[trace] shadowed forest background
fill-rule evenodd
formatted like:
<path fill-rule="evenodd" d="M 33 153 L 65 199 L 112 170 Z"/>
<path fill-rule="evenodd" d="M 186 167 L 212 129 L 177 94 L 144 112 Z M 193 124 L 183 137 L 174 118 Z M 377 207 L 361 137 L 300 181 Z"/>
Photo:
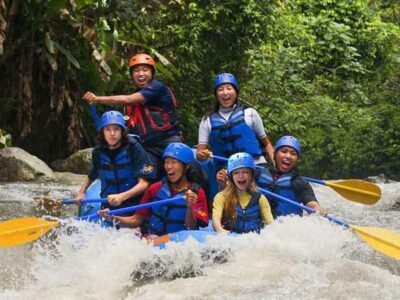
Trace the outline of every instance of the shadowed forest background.
<path fill-rule="evenodd" d="M 147 52 L 157 60 L 157 78 L 168 84 L 177 94 L 186 142 L 190 145 L 196 145 L 198 125 L 203 114 L 212 108 L 215 100 L 212 89 L 213 76 L 221 72 L 231 72 L 238 78 L 240 86 L 240 100 L 258 109 L 273 143 L 283 134 L 295 135 L 302 141 L 303 149 L 300 167 L 305 175 L 324 178 L 362 177 L 383 173 L 395 179 L 400 180 L 400 5 L 398 0 L 318 0 L 284 0 L 158 1 L 144 0 L 138 1 L 116 0 L 107 1 L 77 0 L 36 0 L 26 1 L 0 0 L 0 135 L 3 146 L 10 143 L 7 133 L 12 136 L 12 145 L 20 147 L 48 162 L 66 157 L 79 149 L 94 145 L 96 133 L 88 105 L 80 99 L 87 89 L 99 95 L 133 93 L 134 87 L 129 77 L 127 62 L 134 53 Z M 99 114 L 111 107 L 96 106 Z"/>

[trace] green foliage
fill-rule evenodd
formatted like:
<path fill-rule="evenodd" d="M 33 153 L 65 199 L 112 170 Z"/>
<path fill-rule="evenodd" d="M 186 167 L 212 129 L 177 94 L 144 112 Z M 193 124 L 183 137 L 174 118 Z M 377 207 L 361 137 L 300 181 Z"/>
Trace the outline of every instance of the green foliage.
<path fill-rule="evenodd" d="M 0 148 L 4 148 L 9 147 L 12 145 L 12 139 L 11 135 L 6 132 L 0 128 Z"/>
<path fill-rule="evenodd" d="M 304 147 L 300 168 L 305 174 L 325 178 L 366 176 L 383 173 L 399 179 L 400 119 L 398 112 L 400 93 L 400 7 L 398 1 L 328 0 L 274 0 L 170 1 L 148 0 L 141 1 L 121 0 L 100 1 L 84 0 L 75 1 L 49 0 L 43 1 L 21 1 L 15 21 L 6 33 L 4 55 L 0 57 L 0 70 L 9 75 L 2 77 L 0 84 L 8 88 L 0 90 L 0 98 L 5 99 L 0 114 L 0 126 L 19 138 L 16 143 L 36 148 L 39 137 L 58 147 L 36 150 L 43 154 L 57 152 L 56 156 L 64 155 L 67 143 L 71 151 L 92 142 L 95 133 L 88 107 L 79 99 L 87 89 L 99 94 L 125 94 L 133 91 L 126 64 L 131 55 L 138 52 L 148 52 L 156 58 L 158 66 L 156 76 L 174 89 L 179 102 L 186 142 L 192 145 L 197 142 L 197 129 L 202 115 L 213 107 L 215 100 L 212 90 L 212 77 L 221 72 L 232 72 L 240 80 L 240 99 L 256 107 L 273 142 L 284 134 L 292 134 L 300 138 Z M 32 117 L 44 113 L 43 122 Z M 67 132 L 57 140 L 54 132 Z M 48 132 L 43 138 L 43 128 Z"/>
<path fill-rule="evenodd" d="M 399 164 L 398 159 L 392 154 L 398 149 L 400 140 L 393 137 L 397 123 L 390 109 L 394 109 L 398 84 L 399 68 L 399 25 L 382 21 L 378 10 L 363 1 L 293 1 L 283 9 L 274 12 L 274 23 L 270 25 L 269 38 L 265 38 L 261 46 L 247 51 L 250 63 L 251 75 L 242 93 L 243 97 L 250 99 L 257 108 L 265 117 L 266 125 L 275 140 L 282 134 L 292 134 L 300 137 L 304 147 L 302 158 L 301 171 L 326 178 L 337 177 L 365 176 L 383 172 L 398 178 Z M 280 122 L 267 122 L 270 120 L 277 120 Z"/>

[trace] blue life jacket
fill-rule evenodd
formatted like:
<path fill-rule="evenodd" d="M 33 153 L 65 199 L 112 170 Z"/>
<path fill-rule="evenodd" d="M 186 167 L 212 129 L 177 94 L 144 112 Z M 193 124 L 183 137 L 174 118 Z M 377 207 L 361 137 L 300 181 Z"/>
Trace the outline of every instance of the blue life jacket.
<path fill-rule="evenodd" d="M 216 180 L 217 168 L 217 164 L 216 160 L 215 160 L 211 158 L 211 159 L 200 161 L 198 161 L 204 175 L 204 177 L 207 181 L 207 185 L 202 182 L 197 180 L 196 182 L 200 183 L 200 184 L 203 189 L 207 194 L 207 199 L 211 201 L 212 203 L 212 200 L 218 192 L 218 184 Z"/>
<path fill-rule="evenodd" d="M 158 235 L 162 235 L 188 229 L 184 227 L 187 205 L 186 200 L 182 199 L 173 203 L 159 206 L 152 208 L 148 228 L 148 233 L 153 233 Z M 153 201 L 158 201 L 170 198 L 172 198 L 169 188 L 168 183 L 164 182 Z M 192 191 L 197 193 L 198 188 L 198 184 L 192 183 Z M 174 197 L 184 196 L 187 190 L 186 189 L 173 196 Z"/>
<path fill-rule="evenodd" d="M 276 180 L 274 180 L 271 173 L 269 169 L 263 169 L 260 174 L 256 181 L 259 186 L 268 190 L 276 194 L 301 204 L 300 200 L 293 190 L 292 179 L 299 175 L 292 173 L 286 173 L 281 176 Z M 275 199 L 272 197 L 268 197 L 270 201 L 273 216 L 276 218 L 280 216 L 284 216 L 293 214 L 302 216 L 303 212 L 301 208 L 281 200 Z"/>
<path fill-rule="evenodd" d="M 251 198 L 248 205 L 243 209 L 238 201 L 236 206 L 236 210 L 237 216 L 236 221 L 231 231 L 237 233 L 259 232 L 264 226 L 261 216 L 261 210 L 259 204 L 259 200 L 262 194 L 258 192 L 251 192 Z"/>
<path fill-rule="evenodd" d="M 244 107 L 237 105 L 227 121 L 218 113 L 215 112 L 210 115 L 211 130 L 210 143 L 212 150 L 215 155 L 227 157 L 238 152 L 245 152 L 251 155 L 255 158 L 257 158 L 262 155 L 262 148 L 258 139 L 254 131 L 250 126 L 246 124 L 244 116 Z"/>
<path fill-rule="evenodd" d="M 95 156 L 99 156 L 93 158 L 94 164 L 96 161 L 99 165 L 97 167 L 101 184 L 101 188 L 100 197 L 106 197 L 111 194 L 117 194 L 128 190 L 135 186 L 138 182 L 137 178 L 134 177 L 134 169 L 130 150 L 129 152 L 130 143 L 128 145 L 121 147 L 117 153 L 114 159 L 110 158 L 106 151 L 100 147 L 98 152 L 97 150 Z M 119 208 L 136 204 L 140 201 L 140 195 L 131 199 L 124 201 L 120 206 L 116 207 L 110 206 L 110 209 Z"/>

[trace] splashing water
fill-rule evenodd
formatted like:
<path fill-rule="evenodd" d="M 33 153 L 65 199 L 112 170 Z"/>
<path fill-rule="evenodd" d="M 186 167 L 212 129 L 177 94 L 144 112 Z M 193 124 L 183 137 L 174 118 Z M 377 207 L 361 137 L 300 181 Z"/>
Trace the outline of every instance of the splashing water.
<path fill-rule="evenodd" d="M 191 240 L 178 244 L 172 243 L 163 250 L 152 247 L 137 237 L 129 229 L 121 230 L 103 229 L 97 225 L 65 218 L 74 214 L 76 207 L 63 207 L 61 228 L 50 232 L 34 243 L 12 248 L 0 249 L 0 299 L 106 299 L 253 299 L 282 299 L 303 297 L 307 299 L 400 299 L 400 262 L 387 257 L 373 250 L 360 240 L 357 235 L 318 216 L 284 218 L 265 228 L 260 235 L 250 234 L 234 237 L 226 235 L 211 236 L 203 245 Z M 384 195 L 376 206 L 366 206 L 343 199 L 328 187 L 313 186 L 322 205 L 333 215 L 354 225 L 384 227 L 400 233 L 400 207 L 397 193 L 400 183 L 380 184 Z M 70 198 L 79 187 L 67 185 L 14 183 L 0 185 L 0 207 L 2 220 L 27 216 L 43 216 L 43 211 L 32 197 L 48 194 L 58 197 Z"/>

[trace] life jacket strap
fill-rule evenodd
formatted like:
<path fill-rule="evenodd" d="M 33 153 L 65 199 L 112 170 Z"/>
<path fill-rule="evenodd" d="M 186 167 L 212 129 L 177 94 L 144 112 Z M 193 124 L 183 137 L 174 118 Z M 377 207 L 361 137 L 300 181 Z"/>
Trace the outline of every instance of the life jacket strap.
<path fill-rule="evenodd" d="M 118 185 L 125 184 L 129 182 L 128 179 L 124 178 L 120 178 L 122 179 L 106 179 L 106 183 L 109 185 Z"/>
<path fill-rule="evenodd" d="M 126 167 L 130 165 L 128 163 L 125 163 L 121 164 L 103 164 L 98 167 L 99 170 L 118 170 L 126 168 Z"/>
<path fill-rule="evenodd" d="M 213 126 L 211 130 L 227 130 L 239 124 L 244 123 L 245 123 L 245 121 L 243 118 L 242 120 L 238 120 L 233 122 L 228 122 L 222 125 L 217 126 Z"/>
<path fill-rule="evenodd" d="M 243 135 L 240 134 L 235 134 L 237 135 L 232 135 L 224 137 L 221 136 L 220 138 L 222 138 L 220 139 L 227 143 L 229 143 L 233 142 L 238 139 Z"/>

